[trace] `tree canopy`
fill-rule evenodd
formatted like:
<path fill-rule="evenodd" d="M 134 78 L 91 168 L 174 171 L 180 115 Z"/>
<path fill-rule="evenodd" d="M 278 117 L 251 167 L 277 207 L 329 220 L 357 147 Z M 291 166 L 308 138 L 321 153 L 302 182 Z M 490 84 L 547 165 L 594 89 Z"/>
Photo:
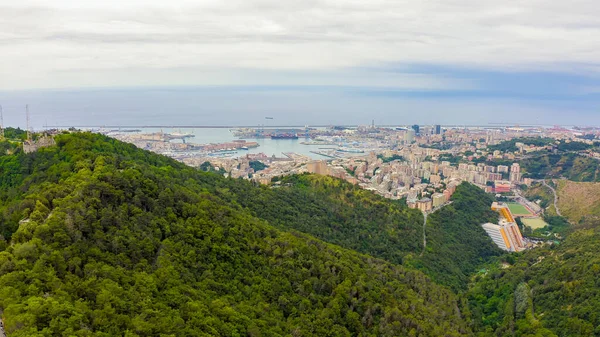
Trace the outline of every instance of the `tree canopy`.
<path fill-rule="evenodd" d="M 168 159 L 99 135 L 83 133 L 56 136 L 57 146 L 42 149 L 32 154 L 16 153 L 1 162 L 2 173 L 14 171 L 13 179 L 4 180 L 0 202 L 3 239 L 0 255 L 0 307 L 3 311 L 6 331 L 11 336 L 77 335 L 82 336 L 172 336 L 191 335 L 256 336 L 260 335 L 333 336 L 462 335 L 470 331 L 458 308 L 458 299 L 451 291 L 434 283 L 422 273 L 327 243 L 303 233 L 278 229 L 240 205 L 227 186 L 234 186 L 237 180 L 195 170 Z"/>
<path fill-rule="evenodd" d="M 5 142 L 6 150 L 0 156 L 0 307 L 8 336 L 406 336 L 600 336 L 599 300 L 600 229 L 574 230 L 562 243 L 516 254 L 506 254 L 498 250 L 479 225 L 498 218 L 489 208 L 493 198 L 467 182 L 458 186 L 450 204 L 429 216 L 426 226 L 427 248 L 422 250 L 423 218 L 419 211 L 408 209 L 403 200 L 388 200 L 336 178 L 305 174 L 282 178 L 277 186 L 258 186 L 245 180 L 226 178 L 218 172 L 205 172 L 104 136 L 86 133 L 56 135 L 56 145 L 26 155 L 14 141 Z"/>

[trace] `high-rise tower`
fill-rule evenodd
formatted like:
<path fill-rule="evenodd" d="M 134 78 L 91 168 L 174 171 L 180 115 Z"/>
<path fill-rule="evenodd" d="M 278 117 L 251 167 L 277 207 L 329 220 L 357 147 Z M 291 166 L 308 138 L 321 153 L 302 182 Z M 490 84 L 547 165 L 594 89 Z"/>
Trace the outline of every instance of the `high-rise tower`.
<path fill-rule="evenodd" d="M 518 163 L 513 163 L 510 169 L 510 173 L 509 178 L 510 181 L 515 183 L 519 183 L 521 179 L 520 166 Z"/>
<path fill-rule="evenodd" d="M 415 124 L 416 125 L 412 125 L 412 127 L 411 127 L 414 131 L 416 135 L 419 135 L 420 133 L 420 126 Z"/>

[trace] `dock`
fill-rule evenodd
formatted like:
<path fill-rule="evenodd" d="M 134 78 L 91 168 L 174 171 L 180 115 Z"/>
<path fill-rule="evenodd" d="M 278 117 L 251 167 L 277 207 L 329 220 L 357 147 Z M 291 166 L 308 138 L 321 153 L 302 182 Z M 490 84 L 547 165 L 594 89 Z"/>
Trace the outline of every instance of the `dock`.
<path fill-rule="evenodd" d="M 334 155 L 328 153 L 324 151 L 308 151 L 311 153 L 320 155 L 326 157 L 336 159 L 334 158 L 339 158 Z"/>

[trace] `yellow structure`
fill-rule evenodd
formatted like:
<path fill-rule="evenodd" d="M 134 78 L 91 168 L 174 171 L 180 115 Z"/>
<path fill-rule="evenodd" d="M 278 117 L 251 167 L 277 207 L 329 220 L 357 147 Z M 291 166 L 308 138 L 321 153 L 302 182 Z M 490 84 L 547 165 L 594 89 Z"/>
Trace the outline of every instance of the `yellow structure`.
<path fill-rule="evenodd" d="M 499 224 L 493 224 L 489 223 L 482 225 L 484 229 L 492 239 L 501 249 L 514 252 L 524 250 L 526 247 L 521 233 L 510 210 L 506 204 L 494 202 L 491 207 L 491 209 L 499 213 L 500 217 Z"/>
<path fill-rule="evenodd" d="M 504 228 L 500 228 L 499 230 L 503 239 L 504 242 L 507 248 L 510 250 L 510 248 L 512 248 L 507 236 L 505 232 Z"/>
<path fill-rule="evenodd" d="M 424 198 L 422 199 L 417 201 L 416 203 L 416 207 L 423 212 L 428 212 L 432 210 L 432 200 L 429 198 Z"/>
<path fill-rule="evenodd" d="M 516 222 L 510 210 L 506 204 L 494 202 L 495 203 L 492 203 L 491 209 L 495 211 L 500 213 L 500 215 L 508 222 L 512 223 Z"/>

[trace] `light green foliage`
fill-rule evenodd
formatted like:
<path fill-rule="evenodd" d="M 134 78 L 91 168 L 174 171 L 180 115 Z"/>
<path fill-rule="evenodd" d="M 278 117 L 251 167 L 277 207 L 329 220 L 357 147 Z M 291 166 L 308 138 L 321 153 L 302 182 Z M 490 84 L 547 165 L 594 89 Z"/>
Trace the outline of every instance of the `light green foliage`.
<path fill-rule="evenodd" d="M 506 203 L 512 213 L 516 216 L 517 214 L 520 215 L 527 215 L 532 213 L 528 211 L 527 208 L 520 204 L 515 202 L 508 202 Z"/>
<path fill-rule="evenodd" d="M 240 192 L 252 190 L 258 196 L 270 190 L 210 173 L 203 173 L 168 159 L 102 136 L 83 133 L 57 136 L 57 145 L 28 155 L 15 154 L 8 163 L 18 163 L 15 179 L 5 181 L 0 196 L 0 228 L 12 244 L 0 252 L 0 307 L 9 336 L 42 336 L 63 335 L 86 336 L 366 336 L 440 335 L 455 336 L 469 334 L 469 329 L 457 310 L 459 300 L 447 289 L 436 285 L 422 273 L 326 243 L 306 234 L 277 229 L 266 222 L 284 220 L 255 216 L 277 211 L 273 207 L 286 204 L 265 205 L 265 210 L 243 206 Z M 391 205 L 378 198 L 373 198 L 371 217 L 378 218 Z M 282 191 L 274 197 L 290 196 L 289 203 L 296 202 L 294 191 Z M 405 214 L 400 206 L 389 214 Z M 299 210 L 318 205 L 307 202 Z M 348 207 L 345 201 L 337 207 Z M 354 215 L 340 211 L 340 215 Z"/>
<path fill-rule="evenodd" d="M 600 254 L 597 248 L 600 244 L 600 230 L 580 230 L 573 233 L 561 244 L 529 251 L 521 255 L 514 264 L 506 270 L 493 265 L 489 273 L 476 277 L 468 294 L 469 301 L 475 324 L 475 329 L 479 331 L 490 331 L 482 336 L 501 336 L 506 334 L 520 336 L 532 335 L 539 336 L 600 336 L 600 316 L 597 309 L 600 305 Z"/>
<path fill-rule="evenodd" d="M 503 257 L 479 225 L 498 218 L 489 208 L 492 199 L 479 188 L 465 183 L 458 187 L 450 205 L 429 216 L 427 227 L 427 248 L 422 256 L 422 215 L 402 202 L 387 200 L 336 178 L 307 175 L 283 177 L 280 187 L 256 186 L 249 182 L 195 170 L 177 162 L 105 137 L 85 133 L 56 136 L 57 145 L 26 155 L 19 151 L 0 157 L 0 303 L 8 336 L 395 336 L 459 336 L 475 334 L 481 336 L 599 336 L 600 278 L 600 230 L 576 230 L 562 244 Z M 567 225 L 560 219 L 546 218 L 550 226 L 560 229 Z M 435 281 L 465 294 L 461 298 Z M 513 265 L 504 269 L 496 261 L 508 261 Z"/>

